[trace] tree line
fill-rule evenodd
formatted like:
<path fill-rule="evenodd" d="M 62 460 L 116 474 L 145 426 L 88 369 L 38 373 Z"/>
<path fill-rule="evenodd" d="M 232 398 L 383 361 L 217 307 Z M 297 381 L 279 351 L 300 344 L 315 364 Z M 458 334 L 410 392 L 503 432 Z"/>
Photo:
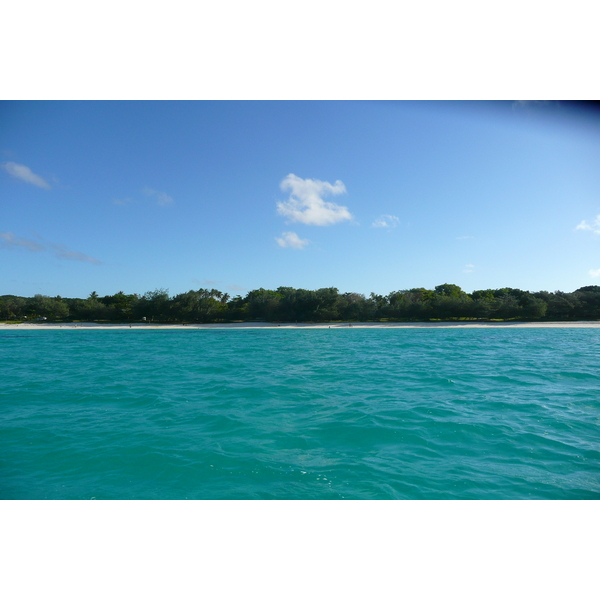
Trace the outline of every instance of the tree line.
<path fill-rule="evenodd" d="M 259 320 L 288 322 L 359 321 L 498 320 L 600 320 L 600 286 L 586 286 L 569 293 L 540 291 L 532 292 L 511 288 L 478 290 L 468 294 L 455 284 L 442 284 L 431 290 L 422 288 L 394 291 L 386 295 L 350 293 L 341 293 L 334 287 L 311 290 L 282 287 L 272 290 L 262 288 L 232 297 L 215 289 L 200 289 L 170 296 L 167 290 L 157 289 L 141 295 L 121 292 L 101 297 L 94 291 L 86 299 L 53 297 L 38 294 L 32 297 L 9 295 L 0 296 L 0 320 L 104 321 L 123 322 L 187 322 L 210 323 Z"/>

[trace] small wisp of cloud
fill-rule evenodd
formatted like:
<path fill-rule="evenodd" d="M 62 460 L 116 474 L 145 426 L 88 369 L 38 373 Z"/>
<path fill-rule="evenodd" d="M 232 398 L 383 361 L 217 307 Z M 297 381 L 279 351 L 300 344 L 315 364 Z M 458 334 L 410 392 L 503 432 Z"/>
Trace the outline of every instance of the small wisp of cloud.
<path fill-rule="evenodd" d="M 101 264 L 100 261 L 83 253 L 76 251 L 69 250 L 67 247 L 61 244 L 56 244 L 48 243 L 49 249 L 51 249 L 54 253 L 57 258 L 62 259 L 84 262 L 89 262 L 93 264 Z"/>
<path fill-rule="evenodd" d="M 160 206 L 168 206 L 174 202 L 173 198 L 168 195 L 164 192 L 159 191 L 146 187 L 142 190 L 145 195 L 155 197 L 156 199 L 156 203 Z"/>
<path fill-rule="evenodd" d="M 212 285 L 210 286 L 216 285 L 222 283 L 222 281 L 220 280 L 215 280 L 205 279 L 201 280 L 197 278 L 192 278 L 192 281 L 196 284 L 201 286 Z"/>
<path fill-rule="evenodd" d="M 385 215 L 385 214 L 378 217 L 371 225 L 372 228 L 385 228 L 389 229 L 397 227 L 401 223 L 398 217 L 391 215 Z"/>
<path fill-rule="evenodd" d="M 4 170 L 10 175 L 23 181 L 44 189 L 52 189 L 49 183 L 41 177 L 32 172 L 30 168 L 26 166 L 12 162 L 6 162 L 0 166 Z"/>
<path fill-rule="evenodd" d="M 464 273 L 472 273 L 475 268 L 475 266 L 471 264 L 467 264 L 463 270 Z"/>
<path fill-rule="evenodd" d="M 127 197 L 122 199 L 114 198 L 112 201 L 113 204 L 119 206 L 125 206 L 130 204 L 133 202 L 131 198 Z"/>
<path fill-rule="evenodd" d="M 282 191 L 290 190 L 290 197 L 286 202 L 277 202 L 277 212 L 282 216 L 286 217 L 291 222 L 299 222 L 307 225 L 326 226 L 354 218 L 347 207 L 323 200 L 323 196 L 345 194 L 346 189 L 342 181 L 338 180 L 333 184 L 324 181 L 300 178 L 293 174 L 288 174 L 279 185 Z"/>
<path fill-rule="evenodd" d="M 280 247 L 286 248 L 287 247 L 297 249 L 303 249 L 306 245 L 310 243 L 308 239 L 300 239 L 296 233 L 292 232 L 283 232 L 281 238 L 275 238 Z"/>
<path fill-rule="evenodd" d="M 2 232 L 0 235 L 0 240 L 2 240 L 2 246 L 6 248 L 23 248 L 30 251 L 36 252 L 47 251 L 52 253 L 59 259 L 86 262 L 94 264 L 102 264 L 101 261 L 77 251 L 71 250 L 62 244 L 57 244 L 43 240 L 39 235 L 40 243 L 29 239 L 16 237 L 12 232 Z"/>
<path fill-rule="evenodd" d="M 600 269 L 595 269 L 597 270 L 590 270 L 589 273 L 590 276 L 596 278 L 596 277 L 600 277 Z"/>
<path fill-rule="evenodd" d="M 0 237 L 4 242 L 4 247 L 22 247 L 35 252 L 42 251 L 46 249 L 35 241 L 17 237 L 11 232 L 4 232 L 0 233 Z"/>
<path fill-rule="evenodd" d="M 582 219 L 581 223 L 574 229 L 579 230 L 587 230 L 591 231 L 596 234 L 600 235 L 600 214 L 594 218 L 591 224 Z"/>

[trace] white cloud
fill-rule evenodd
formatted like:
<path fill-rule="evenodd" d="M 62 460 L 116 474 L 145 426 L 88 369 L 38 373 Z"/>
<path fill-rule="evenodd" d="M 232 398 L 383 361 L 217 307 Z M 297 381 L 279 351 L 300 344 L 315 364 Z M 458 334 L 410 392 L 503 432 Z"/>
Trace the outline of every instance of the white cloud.
<path fill-rule="evenodd" d="M 46 251 L 52 252 L 57 258 L 61 259 L 88 262 L 95 264 L 102 264 L 101 261 L 77 251 L 73 251 L 61 244 L 55 244 L 44 240 L 39 236 L 41 243 L 24 238 L 18 238 L 11 232 L 0 233 L 0 238 L 4 243 L 4 247 L 21 247 L 34 252 Z"/>
<path fill-rule="evenodd" d="M 577 225 L 576 229 L 587 230 L 593 231 L 593 233 L 600 235 L 600 214 L 595 217 L 594 221 L 590 224 L 584 220 L 578 225 Z"/>
<path fill-rule="evenodd" d="M 161 192 L 147 187 L 142 190 L 145 195 L 149 196 L 153 196 L 157 198 L 157 202 L 156 203 L 160 206 L 166 206 L 171 204 L 174 202 L 173 198 L 168 195 L 164 192 Z"/>
<path fill-rule="evenodd" d="M 281 238 L 275 238 L 280 247 L 288 247 L 298 249 L 303 249 L 308 243 L 309 245 L 309 240 L 305 239 L 300 239 L 296 233 L 292 232 L 283 232 Z"/>
<path fill-rule="evenodd" d="M 1 165 L 2 169 L 3 169 L 12 176 L 26 182 L 41 188 L 47 189 L 51 188 L 50 184 L 41 177 L 33 173 L 29 167 L 12 162 L 8 162 Z"/>
<path fill-rule="evenodd" d="M 323 196 L 347 193 L 343 181 L 337 180 L 333 185 L 319 180 L 302 179 L 290 173 L 280 184 L 282 191 L 290 190 L 290 197 L 287 202 L 277 202 L 277 210 L 279 214 L 287 218 L 292 222 L 299 222 L 308 225 L 326 226 L 353 218 L 347 207 L 323 200 Z"/>
<path fill-rule="evenodd" d="M 472 264 L 467 264 L 463 270 L 464 273 L 472 273 L 475 268 L 476 267 Z"/>
<path fill-rule="evenodd" d="M 589 273 L 592 277 L 599 277 L 600 275 L 600 269 L 596 269 L 598 270 L 590 270 Z"/>
<path fill-rule="evenodd" d="M 394 228 L 398 226 L 400 222 L 399 218 L 395 216 L 389 215 L 380 215 L 371 225 L 372 228 Z"/>

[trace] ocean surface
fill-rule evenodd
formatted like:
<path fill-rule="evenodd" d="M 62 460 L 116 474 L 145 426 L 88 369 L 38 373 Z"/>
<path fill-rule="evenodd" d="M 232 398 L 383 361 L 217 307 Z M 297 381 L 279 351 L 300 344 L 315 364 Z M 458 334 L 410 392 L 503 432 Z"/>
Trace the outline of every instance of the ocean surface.
<path fill-rule="evenodd" d="M 0 339 L 0 499 L 600 499 L 600 329 L 350 329 L 275 329 L 155 331 L 105 330 L 1 331 Z"/>

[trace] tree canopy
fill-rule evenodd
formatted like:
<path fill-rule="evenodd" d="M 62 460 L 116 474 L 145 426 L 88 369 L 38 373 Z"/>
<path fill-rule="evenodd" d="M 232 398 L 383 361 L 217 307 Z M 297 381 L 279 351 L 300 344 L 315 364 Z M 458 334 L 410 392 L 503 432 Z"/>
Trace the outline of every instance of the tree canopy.
<path fill-rule="evenodd" d="M 280 287 L 274 290 L 261 288 L 233 298 L 219 290 L 202 288 L 170 296 L 167 289 L 156 289 L 141 295 L 121 292 L 101 297 L 94 291 L 85 299 L 75 298 L 51 297 L 38 294 L 30 298 L 11 295 L 0 296 L 0 320 L 24 320 L 47 319 L 56 321 L 77 320 L 108 321 L 121 322 L 146 320 L 152 322 L 225 322 L 237 320 L 257 320 L 291 322 L 298 321 L 346 321 L 389 320 L 393 321 L 474 319 L 479 320 L 600 320 L 600 286 L 586 286 L 569 293 L 541 291 L 533 292 L 512 288 L 477 290 L 467 294 L 458 285 L 445 283 L 431 290 L 423 288 L 393 291 L 384 296 L 371 293 L 369 297 L 355 292 L 341 292 L 334 287 L 311 290 L 289 287 Z"/>

